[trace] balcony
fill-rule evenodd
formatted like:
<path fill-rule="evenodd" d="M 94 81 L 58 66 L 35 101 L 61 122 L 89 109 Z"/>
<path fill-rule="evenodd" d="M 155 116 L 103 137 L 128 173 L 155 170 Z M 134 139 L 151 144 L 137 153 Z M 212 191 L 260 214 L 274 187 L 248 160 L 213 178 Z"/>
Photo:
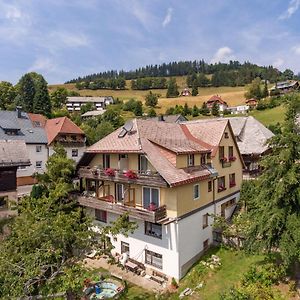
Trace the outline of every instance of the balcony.
<path fill-rule="evenodd" d="M 75 196 L 80 205 L 96 209 L 104 210 L 113 213 L 121 215 L 127 212 L 131 217 L 150 222 L 155 223 L 159 223 L 166 218 L 167 213 L 165 204 L 164 205 L 152 210 L 148 210 L 140 207 L 131 206 L 119 203 L 114 203 L 114 196 L 99 197 L 99 198 L 89 195 L 76 194 L 72 194 L 72 196 Z"/>
<path fill-rule="evenodd" d="M 168 185 L 165 181 L 157 172 L 145 171 L 131 171 L 137 176 L 132 176 L 128 177 L 125 171 L 114 169 L 110 169 L 114 172 L 107 172 L 107 170 L 100 168 L 81 167 L 78 172 L 79 178 L 86 178 L 90 179 L 117 182 L 130 184 L 136 184 L 152 186 L 161 187 L 165 187 Z"/>

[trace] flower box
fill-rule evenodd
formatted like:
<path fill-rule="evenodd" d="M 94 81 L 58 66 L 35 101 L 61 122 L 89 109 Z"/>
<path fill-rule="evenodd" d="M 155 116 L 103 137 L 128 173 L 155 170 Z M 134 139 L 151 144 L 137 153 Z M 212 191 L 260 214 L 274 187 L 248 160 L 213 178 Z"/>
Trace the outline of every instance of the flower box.
<path fill-rule="evenodd" d="M 115 170 L 112 168 L 107 168 L 107 170 L 106 168 L 104 172 L 106 176 L 109 176 L 114 177 L 115 175 Z"/>
<path fill-rule="evenodd" d="M 223 191 L 227 189 L 223 186 L 219 186 L 218 188 L 218 192 L 222 192 Z"/>
<path fill-rule="evenodd" d="M 236 183 L 234 182 L 230 182 L 229 186 L 232 187 L 236 186 Z"/>
<path fill-rule="evenodd" d="M 220 161 L 223 162 L 227 162 L 227 157 L 224 157 L 220 158 Z"/>
<path fill-rule="evenodd" d="M 129 179 L 137 179 L 137 175 L 134 171 L 130 170 L 126 171 L 124 175 Z"/>
<path fill-rule="evenodd" d="M 229 156 L 229 161 L 231 161 L 232 162 L 236 160 L 236 157 L 235 156 L 231 156 L 230 158 Z"/>

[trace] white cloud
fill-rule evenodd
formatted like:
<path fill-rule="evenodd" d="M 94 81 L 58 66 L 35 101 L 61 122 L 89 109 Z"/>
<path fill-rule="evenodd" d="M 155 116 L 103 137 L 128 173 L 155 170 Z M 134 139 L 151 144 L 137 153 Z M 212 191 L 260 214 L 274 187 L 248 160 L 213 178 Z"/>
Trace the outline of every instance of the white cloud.
<path fill-rule="evenodd" d="M 29 69 L 28 71 L 43 71 L 48 73 L 49 72 L 56 71 L 57 67 L 56 63 L 52 61 L 53 60 L 48 57 L 39 57 L 34 61 L 32 65 Z"/>
<path fill-rule="evenodd" d="M 281 15 L 280 15 L 279 19 L 283 20 L 286 19 L 290 18 L 299 8 L 300 6 L 300 0 L 291 0 L 289 3 L 287 10 Z"/>
<path fill-rule="evenodd" d="M 20 9 L 18 7 L 10 5 L 9 4 L 6 8 L 6 10 L 5 15 L 6 19 L 13 21 L 17 21 L 18 20 L 22 17 L 22 13 Z"/>
<path fill-rule="evenodd" d="M 230 48 L 226 46 L 218 49 L 211 60 L 211 63 L 226 62 L 227 62 L 234 59 L 233 50 Z"/>
<path fill-rule="evenodd" d="M 73 48 L 78 47 L 87 46 L 89 43 L 87 36 L 82 33 L 74 33 L 63 31 L 59 32 L 53 32 L 50 34 L 50 38 L 54 40 L 51 41 L 55 41 L 56 39 L 60 45 L 61 44 L 67 47 Z"/>
<path fill-rule="evenodd" d="M 162 23 L 162 26 L 165 27 L 171 22 L 172 18 L 173 10 L 172 8 L 168 8 L 167 12 L 164 19 Z"/>
<path fill-rule="evenodd" d="M 300 55 L 300 45 L 292 47 L 292 50 L 296 55 Z"/>
<path fill-rule="evenodd" d="M 283 66 L 284 62 L 285 61 L 281 58 L 277 58 L 272 64 L 275 68 L 279 68 Z"/>

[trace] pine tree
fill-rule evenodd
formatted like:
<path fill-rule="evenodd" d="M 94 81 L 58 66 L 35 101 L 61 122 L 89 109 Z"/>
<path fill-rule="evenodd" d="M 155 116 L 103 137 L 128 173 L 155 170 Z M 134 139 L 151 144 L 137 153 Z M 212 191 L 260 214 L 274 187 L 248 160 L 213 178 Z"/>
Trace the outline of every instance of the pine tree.
<path fill-rule="evenodd" d="M 296 95 L 286 97 L 288 107 L 284 124 L 281 132 L 272 138 L 269 142 L 272 152 L 264 158 L 261 164 L 263 168 L 263 174 L 259 177 L 254 197 L 251 197 L 251 209 L 249 209 L 249 218 L 251 221 L 251 226 L 248 238 L 246 239 L 248 248 L 253 250 L 268 251 L 278 250 L 286 265 L 300 260 L 300 153 L 300 131 L 299 126 L 296 121 L 297 116 L 300 110 L 300 97 Z"/>
<path fill-rule="evenodd" d="M 191 114 L 191 112 L 190 108 L 189 108 L 187 103 L 185 103 L 183 109 L 183 115 L 186 116 Z"/>
<path fill-rule="evenodd" d="M 269 93 L 267 84 L 267 80 L 265 80 L 264 85 L 264 87 L 262 93 L 262 98 L 265 98 L 269 96 Z"/>
<path fill-rule="evenodd" d="M 155 108 L 150 108 L 150 110 L 148 112 L 148 116 L 151 117 L 156 117 L 157 115 L 155 110 L 153 109 Z"/>
<path fill-rule="evenodd" d="M 146 96 L 145 98 L 145 102 L 146 106 L 153 107 L 155 107 L 157 105 L 158 101 L 158 95 L 154 93 L 153 94 L 151 90 Z"/>
<path fill-rule="evenodd" d="M 135 116 L 142 116 L 143 114 L 143 106 L 141 101 L 137 101 L 136 104 L 135 109 L 134 107 L 134 112 Z"/>
<path fill-rule="evenodd" d="M 211 112 L 213 116 L 219 116 L 219 104 L 215 101 L 212 107 L 212 111 Z"/>
<path fill-rule="evenodd" d="M 201 110 L 200 109 L 201 114 L 205 116 L 209 115 L 210 112 L 207 106 L 206 102 L 203 102 Z"/>
<path fill-rule="evenodd" d="M 33 101 L 33 111 L 34 113 L 43 114 L 49 117 L 51 114 L 51 103 L 49 94 L 47 86 L 47 83 L 41 74 L 40 77 L 35 80 L 35 93 Z"/>
<path fill-rule="evenodd" d="M 193 117 L 197 117 L 199 114 L 199 110 L 196 105 L 194 105 L 191 113 Z"/>
<path fill-rule="evenodd" d="M 33 101 L 35 94 L 35 85 L 30 73 L 26 73 L 28 74 L 23 75 L 19 81 L 17 85 L 18 89 L 18 94 L 20 95 L 19 99 L 19 103 L 22 107 L 23 110 L 27 112 L 33 112 Z"/>
<path fill-rule="evenodd" d="M 194 80 L 192 84 L 192 96 L 197 96 L 198 94 L 198 84 L 196 80 Z"/>
<path fill-rule="evenodd" d="M 176 79 L 174 78 L 170 78 L 168 82 L 168 87 L 166 97 L 168 98 L 173 97 L 177 97 L 179 94 L 178 87 L 176 81 Z"/>

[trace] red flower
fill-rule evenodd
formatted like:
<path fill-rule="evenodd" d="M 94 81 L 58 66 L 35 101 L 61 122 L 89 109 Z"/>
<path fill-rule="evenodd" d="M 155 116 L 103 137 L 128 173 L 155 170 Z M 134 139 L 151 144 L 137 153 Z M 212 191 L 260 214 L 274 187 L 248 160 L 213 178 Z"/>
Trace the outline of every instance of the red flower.
<path fill-rule="evenodd" d="M 111 177 L 115 176 L 115 170 L 112 168 L 108 168 L 107 169 L 106 168 L 104 172 L 105 174 L 105 175 L 109 176 L 113 176 Z"/>
<path fill-rule="evenodd" d="M 236 159 L 236 157 L 234 156 L 230 156 L 229 159 L 229 161 L 235 161 Z"/>
<path fill-rule="evenodd" d="M 134 171 L 130 170 L 129 170 L 127 171 L 126 171 L 125 175 L 124 173 L 125 177 L 126 177 L 130 179 L 137 179 L 137 175 Z"/>
<path fill-rule="evenodd" d="M 227 158 L 225 156 L 221 158 L 220 161 L 225 162 L 227 162 Z"/>

